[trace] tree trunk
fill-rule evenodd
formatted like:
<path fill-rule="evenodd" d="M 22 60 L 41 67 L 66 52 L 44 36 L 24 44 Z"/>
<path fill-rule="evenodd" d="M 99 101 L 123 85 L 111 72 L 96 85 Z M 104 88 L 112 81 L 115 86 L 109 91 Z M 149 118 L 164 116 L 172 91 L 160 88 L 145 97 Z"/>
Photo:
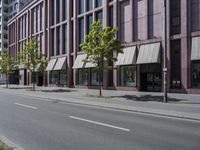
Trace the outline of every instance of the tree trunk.
<path fill-rule="evenodd" d="M 101 98 L 102 94 L 101 83 L 101 71 L 100 70 L 98 71 L 99 77 L 99 95 Z"/>
<path fill-rule="evenodd" d="M 32 90 L 35 91 L 35 73 L 33 71 L 32 76 L 32 81 L 33 85 Z"/>
<path fill-rule="evenodd" d="M 6 74 L 6 88 L 8 88 L 8 74 Z"/>

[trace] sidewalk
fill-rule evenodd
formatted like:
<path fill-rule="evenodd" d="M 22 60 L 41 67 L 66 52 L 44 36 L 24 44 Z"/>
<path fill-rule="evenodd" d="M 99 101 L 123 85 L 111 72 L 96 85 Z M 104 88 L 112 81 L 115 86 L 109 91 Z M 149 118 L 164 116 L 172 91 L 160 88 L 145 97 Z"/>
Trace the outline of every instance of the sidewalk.
<path fill-rule="evenodd" d="M 117 109 L 130 111 L 146 113 L 160 115 L 197 120 L 200 120 L 200 95 L 173 94 L 169 93 L 169 103 L 162 103 L 162 93 L 141 92 L 125 91 L 103 90 L 103 94 L 106 98 L 97 98 L 99 92 L 98 90 L 78 89 L 74 89 L 55 87 L 38 87 L 35 92 L 29 91 L 30 87 L 11 85 L 9 89 L 5 89 L 1 84 L 0 91 L 16 94 L 29 96 L 47 99 L 52 100 L 53 103 L 65 101 L 64 102 L 80 104 L 89 105 L 107 108 Z"/>

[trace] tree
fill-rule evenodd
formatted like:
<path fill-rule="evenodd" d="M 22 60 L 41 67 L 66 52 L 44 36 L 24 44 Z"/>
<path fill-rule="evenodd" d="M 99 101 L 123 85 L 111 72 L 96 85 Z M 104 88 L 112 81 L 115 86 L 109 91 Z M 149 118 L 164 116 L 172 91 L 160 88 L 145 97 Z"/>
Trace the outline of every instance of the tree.
<path fill-rule="evenodd" d="M 8 88 L 9 82 L 9 76 L 15 72 L 18 68 L 18 62 L 13 59 L 10 55 L 9 53 L 4 53 L 0 54 L 0 72 L 1 74 L 5 74 L 6 78 L 6 88 Z"/>
<path fill-rule="evenodd" d="M 35 80 L 35 76 L 38 71 L 42 71 L 46 65 L 47 63 L 46 59 L 44 59 L 42 53 L 39 51 L 38 46 L 38 42 L 36 38 L 35 37 L 30 40 L 30 41 L 25 44 L 25 48 L 19 53 L 20 59 L 20 63 L 22 63 L 23 64 L 25 69 L 26 69 L 31 73 L 32 79 L 32 83 L 33 85 L 32 90 L 35 91 L 35 86 L 36 82 Z"/>
<path fill-rule="evenodd" d="M 81 49 L 87 54 L 87 57 L 83 60 L 84 62 L 93 64 L 96 71 L 97 71 L 99 78 L 99 95 L 102 96 L 101 85 L 102 87 L 102 75 L 104 70 L 108 70 L 113 68 L 111 65 L 110 67 L 108 61 L 117 61 L 117 57 L 115 57 L 113 56 L 113 52 L 119 53 L 123 53 L 123 49 L 124 47 L 119 40 L 116 39 L 116 35 L 118 30 L 115 28 L 107 27 L 103 29 L 102 28 L 101 22 L 99 19 L 98 21 L 94 21 L 92 25 L 92 29 L 90 33 L 87 35 L 86 36 L 86 42 L 81 44 L 80 45 Z"/>

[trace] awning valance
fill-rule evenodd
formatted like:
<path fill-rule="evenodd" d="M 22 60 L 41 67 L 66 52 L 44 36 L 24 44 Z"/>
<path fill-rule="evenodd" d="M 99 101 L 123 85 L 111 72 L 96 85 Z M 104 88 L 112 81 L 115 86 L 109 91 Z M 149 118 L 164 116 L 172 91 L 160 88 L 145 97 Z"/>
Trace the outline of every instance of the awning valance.
<path fill-rule="evenodd" d="M 192 47 L 191 56 L 191 60 L 200 60 L 200 37 L 193 37 L 192 40 Z"/>
<path fill-rule="evenodd" d="M 74 63 L 73 68 L 74 69 L 88 68 L 90 68 L 94 67 L 94 65 L 90 63 L 83 62 L 83 58 L 84 59 L 88 56 L 85 54 L 80 54 L 82 55 L 78 55 Z"/>
<path fill-rule="evenodd" d="M 145 64 L 156 63 L 160 63 L 160 43 L 153 43 L 151 44 L 141 45 L 139 50 L 139 54 L 137 60 L 137 64 Z"/>
<path fill-rule="evenodd" d="M 55 70 L 60 70 L 64 69 L 64 68 L 66 65 L 66 57 L 61 57 L 63 58 L 58 58 L 58 59 L 54 68 L 52 69 Z"/>
<path fill-rule="evenodd" d="M 48 64 L 46 68 L 46 71 L 52 71 L 57 61 L 57 59 L 51 59 Z"/>
<path fill-rule="evenodd" d="M 118 55 L 118 59 L 116 63 L 116 65 L 120 66 L 121 65 L 127 65 L 136 64 L 136 46 L 132 46 L 134 47 L 128 47 L 123 50 L 123 53 L 119 53 Z"/>

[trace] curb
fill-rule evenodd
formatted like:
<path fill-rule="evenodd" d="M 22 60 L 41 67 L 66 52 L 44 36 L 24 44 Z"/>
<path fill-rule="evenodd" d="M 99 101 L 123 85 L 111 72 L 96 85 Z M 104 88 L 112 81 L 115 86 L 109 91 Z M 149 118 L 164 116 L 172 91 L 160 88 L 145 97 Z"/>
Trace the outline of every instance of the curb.
<path fill-rule="evenodd" d="M 0 145 L 6 150 L 24 150 L 24 149 L 20 147 L 11 141 L 7 138 L 3 136 L 1 136 L 0 139 Z"/>
<path fill-rule="evenodd" d="M 133 112 L 138 113 L 153 115 L 160 116 L 175 118 L 180 119 L 184 119 L 193 121 L 197 121 L 200 122 L 200 114 L 199 116 L 193 115 L 188 114 L 190 113 L 185 113 L 174 111 L 164 111 L 167 113 L 161 112 L 157 112 L 162 110 L 157 109 L 149 111 L 147 110 L 148 111 L 143 110 L 146 108 L 142 107 L 128 108 L 124 108 L 123 105 L 117 104 L 111 104 L 114 106 L 104 106 L 108 104 L 101 103 L 97 101 L 95 102 L 99 104 L 96 104 L 92 102 L 88 102 L 84 101 L 85 102 L 80 102 L 80 100 L 76 99 L 72 99 L 67 101 L 66 99 L 64 100 L 61 98 L 55 98 L 43 96 L 38 96 L 33 94 L 15 93 L 7 91 L 5 92 L 10 93 L 11 93 L 19 95 L 35 97 L 36 98 L 45 99 L 54 101 L 58 101 L 59 102 L 57 103 L 79 104 L 77 105 L 91 106 L 108 109 L 118 110 L 125 111 Z M 0 90 L 0 91 L 4 91 L 2 90 Z M 175 114 L 177 115 L 172 115 Z M 127 105 L 126 107 L 128 107 Z"/>

